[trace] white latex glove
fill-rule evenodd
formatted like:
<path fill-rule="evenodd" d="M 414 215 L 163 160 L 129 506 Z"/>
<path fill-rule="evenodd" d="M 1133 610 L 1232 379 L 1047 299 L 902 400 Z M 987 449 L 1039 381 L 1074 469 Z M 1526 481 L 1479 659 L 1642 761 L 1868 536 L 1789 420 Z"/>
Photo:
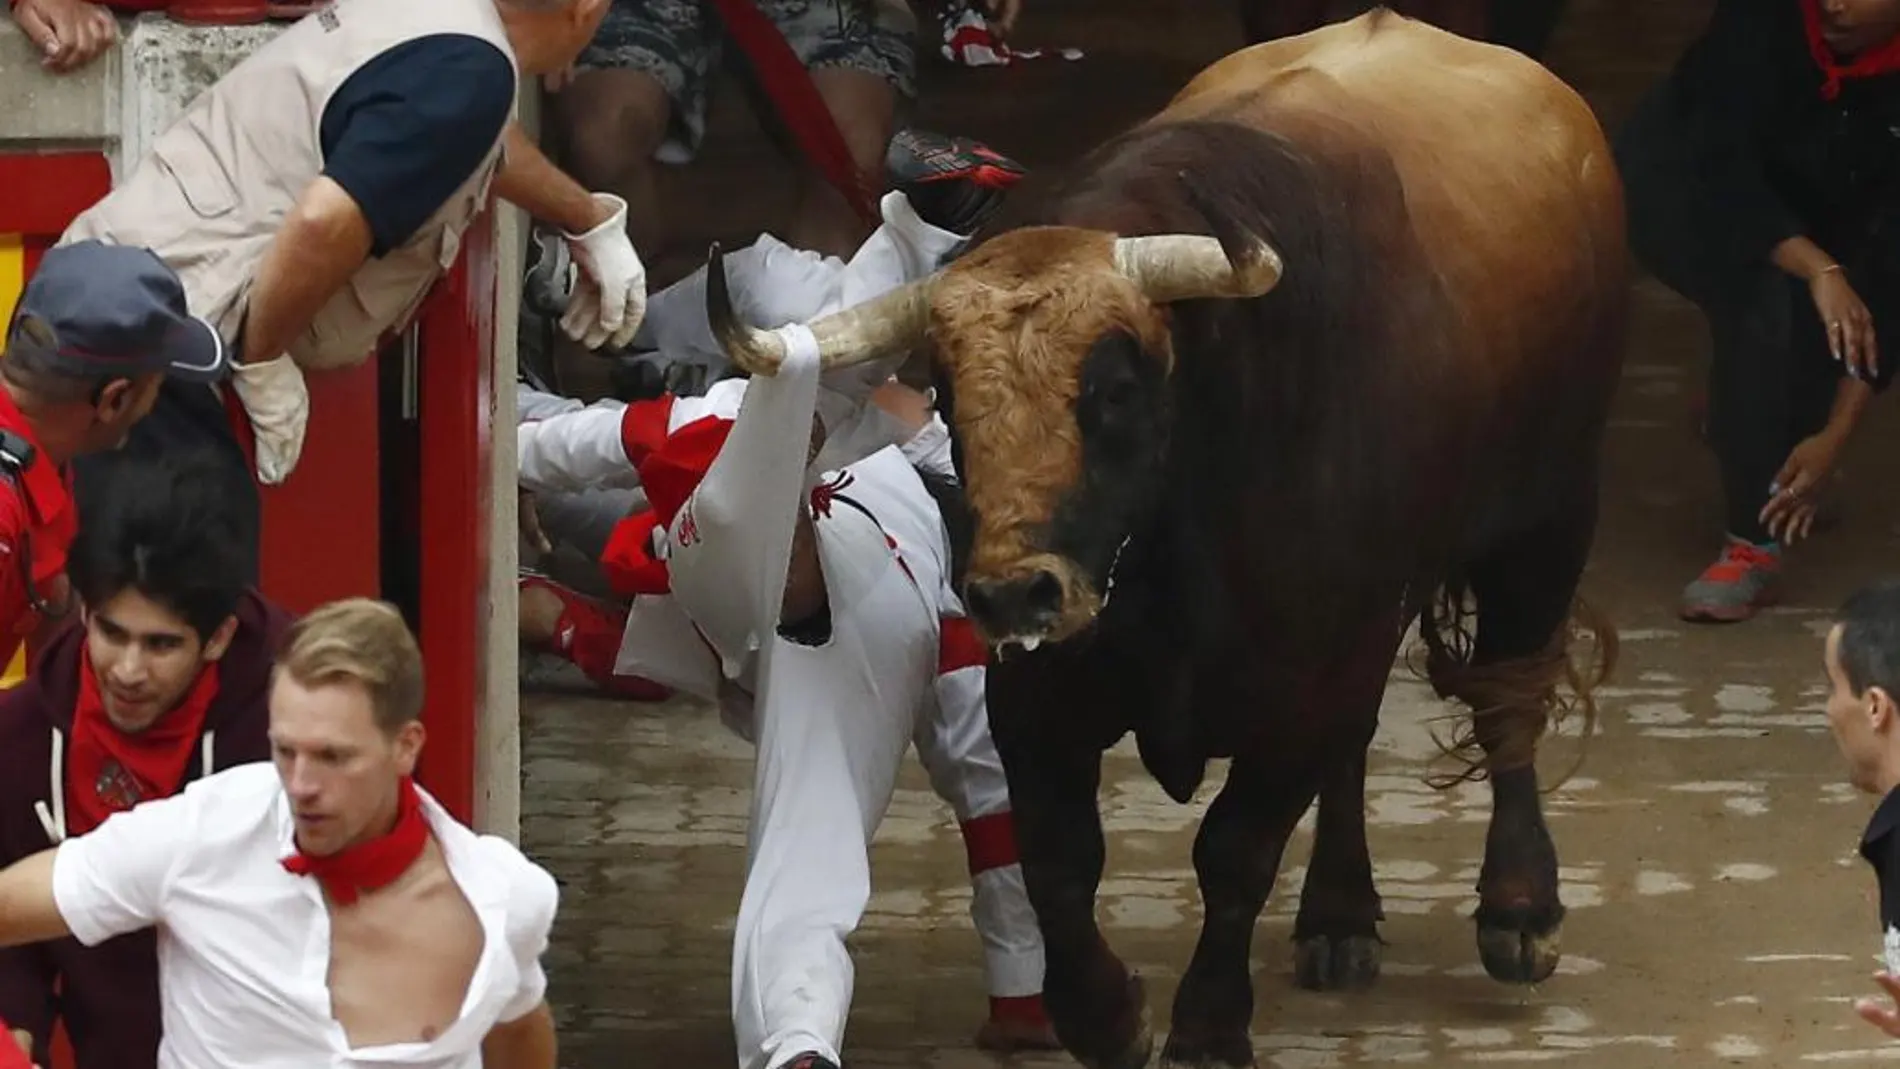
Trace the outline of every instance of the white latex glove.
<path fill-rule="evenodd" d="M 246 410 L 254 432 L 256 448 L 256 471 L 261 484 L 272 485 L 281 484 L 299 462 L 310 406 L 306 383 L 300 370 L 288 355 L 268 362 L 236 365 L 233 370 L 232 386 Z"/>
<path fill-rule="evenodd" d="M 582 235 L 562 232 L 581 274 L 560 325 L 566 335 L 593 350 L 610 341 L 616 349 L 630 344 L 644 316 L 647 296 L 645 270 L 626 232 L 627 203 L 613 194 L 593 193 L 596 202 L 613 209 L 610 217 Z"/>

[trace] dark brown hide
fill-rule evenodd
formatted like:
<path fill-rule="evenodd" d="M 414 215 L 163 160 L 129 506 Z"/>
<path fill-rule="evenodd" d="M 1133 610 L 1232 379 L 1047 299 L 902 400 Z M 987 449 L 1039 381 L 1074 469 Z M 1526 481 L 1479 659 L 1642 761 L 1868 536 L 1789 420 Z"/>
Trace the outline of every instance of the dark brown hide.
<path fill-rule="evenodd" d="M 1195 1066 L 1251 1064 L 1249 942 L 1294 825 L 1318 796 L 1321 814 L 1296 929 L 1298 980 L 1310 987 L 1358 986 L 1377 974 L 1379 902 L 1364 837 L 1364 762 L 1387 676 L 1406 630 L 1434 595 L 1475 604 L 1475 638 L 1465 646 L 1434 630 L 1433 683 L 1483 710 L 1467 735 L 1494 796 L 1476 915 L 1481 959 L 1497 979 L 1533 983 L 1555 970 L 1563 908 L 1532 755 L 1565 677 L 1588 689 L 1603 674 L 1569 665 L 1576 588 L 1595 532 L 1599 443 L 1618 374 L 1627 283 L 1620 187 L 1594 116 L 1575 94 L 1523 57 L 1380 14 L 1238 53 L 1207 69 L 1160 115 L 1101 147 L 1065 182 L 1028 184 L 989 235 L 930 289 L 930 340 L 976 527 L 968 568 L 971 613 L 992 637 L 1048 638 L 1034 653 L 1005 649 L 988 674 L 991 724 L 1009 776 L 1026 878 L 1047 941 L 1046 999 L 1064 1045 L 1088 1065 L 1133 1069 L 1149 1052 L 1138 987 L 1101 938 L 1092 909 L 1106 854 L 1096 802 L 1101 750 L 1132 729 L 1147 767 L 1177 800 L 1197 789 L 1210 756 L 1234 759 L 1194 846 L 1206 922 L 1175 1002 L 1167 1058 Z M 1151 304 L 1113 269 L 1111 237 L 1237 229 L 1264 237 L 1284 260 L 1284 278 L 1261 298 Z M 1057 616 L 1024 610 L 1028 578 L 1042 571 L 1061 578 Z"/>

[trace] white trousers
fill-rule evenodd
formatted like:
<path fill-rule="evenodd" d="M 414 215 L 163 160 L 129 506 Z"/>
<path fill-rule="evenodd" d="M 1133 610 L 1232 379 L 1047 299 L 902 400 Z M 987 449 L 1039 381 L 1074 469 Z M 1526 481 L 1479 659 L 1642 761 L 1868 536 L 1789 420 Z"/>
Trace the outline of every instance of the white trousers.
<path fill-rule="evenodd" d="M 719 654 L 729 678 L 753 677 L 751 707 L 735 717 L 757 748 L 748 838 L 747 878 L 736 923 L 732 983 L 734 1025 L 741 1069 L 774 1069 L 809 1051 L 839 1062 L 855 976 L 844 941 L 860 922 L 870 894 L 869 846 L 888 808 L 904 752 L 915 743 L 936 791 L 953 805 L 964 835 L 974 882 L 973 917 L 983 937 L 989 994 L 1002 998 L 1040 993 L 1043 965 L 1041 938 L 1023 888 L 1009 821 L 1007 787 L 988 731 L 980 662 L 951 657 L 960 609 L 947 586 L 948 548 L 939 512 L 903 452 L 891 446 L 846 467 L 813 492 L 800 464 L 810 432 L 809 381 L 786 373 L 750 388 L 726 446 L 668 533 L 669 569 L 677 602 Z M 786 507 L 793 519 L 809 500 L 826 586 L 831 626 L 819 645 L 800 644 L 778 635 L 776 609 L 785 569 L 761 564 L 757 554 L 774 552 L 789 525 L 761 510 Z M 766 481 L 793 470 L 795 497 Z"/>

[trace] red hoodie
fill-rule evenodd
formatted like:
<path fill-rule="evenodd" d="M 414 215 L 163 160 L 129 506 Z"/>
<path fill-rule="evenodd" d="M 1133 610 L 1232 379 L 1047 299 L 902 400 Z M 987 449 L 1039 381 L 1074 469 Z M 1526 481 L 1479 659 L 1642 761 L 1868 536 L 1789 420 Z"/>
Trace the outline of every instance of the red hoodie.
<path fill-rule="evenodd" d="M 148 1069 L 155 1065 L 161 1026 L 154 933 L 148 928 L 87 949 L 72 938 L 0 950 L 0 1018 L 36 1037 L 35 1061 L 50 1066 L 48 1046 L 55 1017 L 63 1019 L 74 1048 L 77 1069 Z M 53 763 L 54 741 L 70 742 L 85 629 L 75 622 L 62 629 L 39 654 L 26 681 L 0 695 L 0 868 L 54 845 L 34 807 L 63 794 Z M 269 759 L 267 700 L 274 657 L 292 617 L 253 590 L 242 596 L 235 614 L 240 624 L 220 665 L 219 688 L 206 713 L 205 727 L 185 775 L 186 783 L 204 776 L 207 755 L 213 770 Z M 55 977 L 62 988 L 55 998 Z"/>

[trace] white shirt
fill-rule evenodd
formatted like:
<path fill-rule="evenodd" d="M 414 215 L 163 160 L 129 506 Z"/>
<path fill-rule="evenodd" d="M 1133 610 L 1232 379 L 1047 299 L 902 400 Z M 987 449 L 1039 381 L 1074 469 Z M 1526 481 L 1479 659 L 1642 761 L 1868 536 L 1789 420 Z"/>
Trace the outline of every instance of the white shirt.
<path fill-rule="evenodd" d="M 286 872 L 280 860 L 294 852 L 292 815 L 273 764 L 258 763 L 234 767 L 190 784 L 180 794 L 113 815 L 92 832 L 59 845 L 52 882 L 57 907 L 76 938 L 87 946 L 155 924 L 164 1034 L 156 1061 L 159 1069 L 406 1066 L 433 1069 L 478 1069 L 481 1041 L 493 1026 L 534 1011 L 543 998 L 547 981 L 540 963 L 559 901 L 553 877 L 500 837 L 475 835 L 423 792 L 422 806 L 453 878 L 479 917 L 485 942 L 458 1019 L 435 1040 L 350 1049 L 344 1029 L 332 1017 L 328 982 L 331 922 L 317 880 Z"/>

